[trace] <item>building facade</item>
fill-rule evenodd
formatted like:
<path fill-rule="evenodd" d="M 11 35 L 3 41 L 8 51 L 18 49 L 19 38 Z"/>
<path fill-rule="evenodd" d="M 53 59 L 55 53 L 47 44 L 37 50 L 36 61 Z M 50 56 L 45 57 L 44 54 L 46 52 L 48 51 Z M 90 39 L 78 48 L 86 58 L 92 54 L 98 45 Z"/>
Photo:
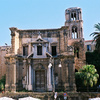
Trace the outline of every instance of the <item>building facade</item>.
<path fill-rule="evenodd" d="M 6 64 L 6 81 L 5 90 L 8 91 L 14 91 L 19 90 L 25 88 L 26 90 L 37 91 L 53 91 L 58 89 L 62 89 L 66 91 L 74 91 L 76 90 L 75 81 L 75 69 L 79 70 L 78 69 L 85 64 L 85 53 L 84 48 L 83 27 L 82 12 L 81 8 L 75 7 L 76 8 L 72 8 L 66 9 L 65 14 L 66 22 L 65 20 L 65 25 L 60 28 L 56 29 L 43 29 L 23 30 L 13 27 L 10 28 L 11 32 L 11 51 L 5 56 L 6 60 L 5 62 Z"/>
<path fill-rule="evenodd" d="M 5 58 L 6 53 L 10 51 L 10 46 L 0 46 L 0 78 L 1 80 L 2 76 L 6 75 L 6 71 Z"/>
<path fill-rule="evenodd" d="M 94 41 L 93 43 L 93 40 L 86 40 L 85 43 L 85 52 L 93 52 L 95 49 L 96 42 Z"/>

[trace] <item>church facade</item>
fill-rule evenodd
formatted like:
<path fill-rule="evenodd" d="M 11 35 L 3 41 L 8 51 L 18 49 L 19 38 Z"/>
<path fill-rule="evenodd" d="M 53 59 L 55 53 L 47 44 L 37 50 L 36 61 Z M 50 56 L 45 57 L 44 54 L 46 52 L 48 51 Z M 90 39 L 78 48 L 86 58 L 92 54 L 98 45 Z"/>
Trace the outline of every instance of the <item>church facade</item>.
<path fill-rule="evenodd" d="M 5 57 L 6 61 L 5 60 L 6 68 L 6 81 L 5 90 L 8 91 L 15 91 L 25 89 L 31 91 L 53 91 L 57 90 L 62 89 L 66 91 L 76 91 L 75 80 L 75 69 L 77 70 L 82 66 L 85 64 L 85 53 L 84 48 L 83 27 L 82 12 L 81 8 L 75 7 L 76 8 L 72 8 L 66 9 L 65 14 L 66 22 L 65 20 L 65 25 L 60 28 L 56 29 L 41 29 L 23 30 L 13 27 L 10 28 L 11 32 L 11 51 L 7 53 Z"/>

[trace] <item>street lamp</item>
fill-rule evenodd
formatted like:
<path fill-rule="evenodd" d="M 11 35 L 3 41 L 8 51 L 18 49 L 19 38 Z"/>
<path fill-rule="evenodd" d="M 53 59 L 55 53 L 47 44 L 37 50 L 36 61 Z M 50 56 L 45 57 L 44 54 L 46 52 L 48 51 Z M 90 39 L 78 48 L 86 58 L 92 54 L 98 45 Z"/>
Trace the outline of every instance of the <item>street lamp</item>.
<path fill-rule="evenodd" d="M 5 43 L 6 47 L 6 54 L 8 54 L 8 47 L 7 43 Z"/>
<path fill-rule="evenodd" d="M 51 68 L 52 64 L 51 65 L 51 61 L 48 66 L 48 68 Z"/>
<path fill-rule="evenodd" d="M 61 69 L 62 65 L 61 64 L 61 60 L 58 66 L 60 69 L 60 88 L 62 86 L 62 82 L 61 75 Z"/>
<path fill-rule="evenodd" d="M 61 62 L 61 60 L 58 66 L 59 67 L 61 68 L 62 67 Z"/>

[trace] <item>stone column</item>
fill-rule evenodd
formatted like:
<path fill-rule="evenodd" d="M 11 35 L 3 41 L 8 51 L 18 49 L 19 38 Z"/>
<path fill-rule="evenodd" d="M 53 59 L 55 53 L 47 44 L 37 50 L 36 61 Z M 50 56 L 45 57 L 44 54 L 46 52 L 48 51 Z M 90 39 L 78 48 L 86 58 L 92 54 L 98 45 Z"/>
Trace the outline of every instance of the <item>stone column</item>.
<path fill-rule="evenodd" d="M 69 91 L 70 90 L 69 87 L 69 82 L 68 77 L 68 73 L 69 61 L 66 61 L 65 66 L 66 76 L 65 74 L 66 78 L 65 76 L 66 80 L 66 81 L 64 85 L 65 89 L 65 91 Z"/>
<path fill-rule="evenodd" d="M 51 46 L 49 42 L 49 52 L 51 52 Z"/>
<path fill-rule="evenodd" d="M 78 20 L 78 11 L 76 11 L 76 20 Z"/>
<path fill-rule="evenodd" d="M 27 87 L 26 86 L 26 79 L 27 71 L 26 64 L 26 60 L 23 60 L 23 66 L 22 73 L 23 81 L 22 79 L 23 88 Z"/>
<path fill-rule="evenodd" d="M 80 11 L 80 20 L 82 20 L 82 13 Z"/>
<path fill-rule="evenodd" d="M 28 68 L 27 68 L 27 76 L 26 76 L 26 80 L 27 82 L 26 82 L 26 89 L 28 90 Z M 28 67 L 28 66 L 27 66 Z"/>
<path fill-rule="evenodd" d="M 28 56 L 31 52 L 31 43 L 29 43 L 28 50 Z"/>
<path fill-rule="evenodd" d="M 28 76 L 29 79 L 28 90 L 32 90 L 31 77 L 31 63 L 29 63 L 29 74 L 28 72 L 29 76 L 28 74 L 29 78 Z"/>
<path fill-rule="evenodd" d="M 12 88 L 12 92 L 16 92 L 16 64 L 14 64 L 13 67 L 13 76 L 14 74 L 13 79 Z"/>
<path fill-rule="evenodd" d="M 70 11 L 69 18 L 71 21 L 71 13 Z"/>
<path fill-rule="evenodd" d="M 48 91 L 52 91 L 52 87 L 51 80 L 51 68 L 52 64 L 50 63 L 48 66 L 48 70 L 47 77 L 48 75 L 47 81 L 47 85 Z"/>
<path fill-rule="evenodd" d="M 74 56 L 70 58 L 72 59 L 68 61 L 70 62 L 68 63 L 69 65 L 68 69 L 69 73 L 68 78 L 69 76 L 69 79 L 70 91 L 74 91 L 75 92 L 76 91 L 75 78 L 75 71 L 74 60 Z"/>
<path fill-rule="evenodd" d="M 10 74 L 9 72 L 10 76 L 10 82 L 11 92 L 16 92 L 16 59 L 12 57 L 10 57 Z"/>
<path fill-rule="evenodd" d="M 9 62 L 10 62 L 6 57 L 6 64 L 5 62 L 6 66 L 6 78 L 5 91 L 8 92 L 9 90 L 9 84 L 10 86 L 9 82 L 10 78 L 9 71 L 9 64 L 10 66 Z"/>

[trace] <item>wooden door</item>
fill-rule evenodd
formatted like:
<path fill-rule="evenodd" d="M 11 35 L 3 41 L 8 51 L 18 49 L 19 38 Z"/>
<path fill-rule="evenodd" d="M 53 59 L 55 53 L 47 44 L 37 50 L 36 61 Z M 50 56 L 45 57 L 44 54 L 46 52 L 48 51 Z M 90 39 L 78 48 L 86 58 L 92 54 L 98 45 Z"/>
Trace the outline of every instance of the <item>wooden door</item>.
<path fill-rule="evenodd" d="M 35 73 L 35 90 L 38 91 L 44 91 L 45 89 L 45 70 L 36 70 Z"/>

